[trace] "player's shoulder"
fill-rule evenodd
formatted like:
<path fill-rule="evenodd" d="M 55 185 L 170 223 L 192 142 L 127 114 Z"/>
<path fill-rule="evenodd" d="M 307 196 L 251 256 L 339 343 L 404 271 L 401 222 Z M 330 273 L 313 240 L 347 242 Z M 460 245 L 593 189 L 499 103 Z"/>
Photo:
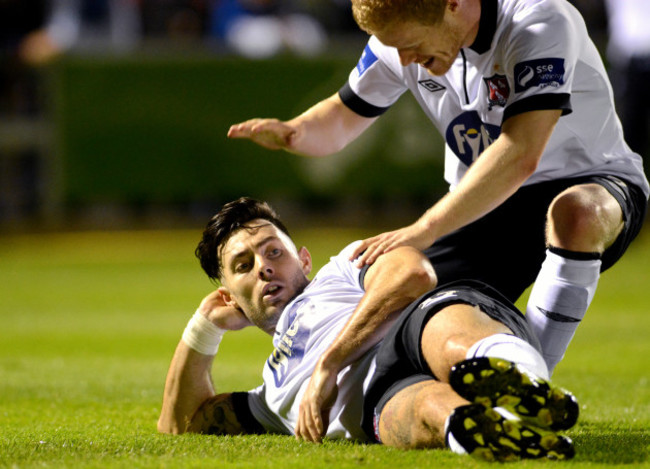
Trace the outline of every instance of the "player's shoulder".
<path fill-rule="evenodd" d="M 384 45 L 377 37 L 373 35 L 369 39 L 362 56 L 366 63 L 370 65 L 376 62 L 380 62 L 391 67 L 400 65 L 401 66 L 399 57 L 396 48 Z"/>
<path fill-rule="evenodd" d="M 500 4 L 500 9 L 499 13 L 501 22 L 509 23 L 513 28 L 525 28 L 533 24 L 540 24 L 545 25 L 549 29 L 563 25 L 569 25 L 574 26 L 583 21 L 582 18 L 575 7 L 565 0 L 503 0 Z"/>
<path fill-rule="evenodd" d="M 499 10 L 497 24 L 497 48 L 508 56 L 540 58 L 549 53 L 557 57 L 562 57 L 566 55 L 577 56 L 584 45 L 589 40 L 584 21 L 577 10 L 567 0 L 503 0 L 499 5 Z"/>
<path fill-rule="evenodd" d="M 358 240 L 351 243 L 346 246 L 335 255 L 331 256 L 329 260 L 317 273 L 314 278 L 314 282 L 325 279 L 327 277 L 356 275 L 359 269 L 354 264 L 351 257 L 355 250 L 362 241 Z"/>

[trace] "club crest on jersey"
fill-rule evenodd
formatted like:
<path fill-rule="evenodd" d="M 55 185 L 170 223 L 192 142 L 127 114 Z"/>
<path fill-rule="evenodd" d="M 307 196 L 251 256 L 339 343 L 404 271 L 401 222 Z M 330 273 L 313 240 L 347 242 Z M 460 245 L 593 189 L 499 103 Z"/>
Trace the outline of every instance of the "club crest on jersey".
<path fill-rule="evenodd" d="M 564 59 L 560 58 L 546 58 L 522 62 L 515 65 L 514 69 L 515 83 L 515 91 L 517 94 L 533 87 L 545 88 L 546 87 L 559 87 L 564 84 L 565 72 L 564 63 Z"/>
<path fill-rule="evenodd" d="M 356 67 L 359 75 L 360 76 L 374 63 L 378 60 L 374 53 L 372 51 L 369 45 L 366 45 L 362 54 L 358 62 Z"/>
<path fill-rule="evenodd" d="M 505 106 L 510 95 L 510 88 L 506 76 L 497 74 L 483 79 L 487 88 L 488 98 L 489 111 L 495 106 L 505 107 Z"/>
<path fill-rule="evenodd" d="M 445 139 L 449 147 L 454 153 L 466 166 L 470 166 L 480 155 L 500 134 L 501 128 L 495 125 L 484 123 L 476 111 L 468 111 L 455 118 L 448 126 L 445 135 Z"/>

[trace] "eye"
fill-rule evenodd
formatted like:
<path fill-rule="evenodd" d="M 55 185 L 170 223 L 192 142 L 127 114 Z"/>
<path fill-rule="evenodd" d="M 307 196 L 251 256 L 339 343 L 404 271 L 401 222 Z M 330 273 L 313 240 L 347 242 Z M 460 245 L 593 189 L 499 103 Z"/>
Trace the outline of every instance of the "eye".
<path fill-rule="evenodd" d="M 268 256 L 271 258 L 276 258 L 280 256 L 281 256 L 282 252 L 279 248 L 274 248 L 269 251 Z"/>
<path fill-rule="evenodd" d="M 248 271 L 249 269 L 250 271 L 250 264 L 246 262 L 244 262 L 236 264 L 235 268 L 235 272 L 239 273 L 243 273 Z"/>

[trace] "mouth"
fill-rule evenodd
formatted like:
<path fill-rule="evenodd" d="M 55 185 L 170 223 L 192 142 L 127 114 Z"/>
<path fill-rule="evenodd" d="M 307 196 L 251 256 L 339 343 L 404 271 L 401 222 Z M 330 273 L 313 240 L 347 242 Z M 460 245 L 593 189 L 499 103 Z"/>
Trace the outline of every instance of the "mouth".
<path fill-rule="evenodd" d="M 436 59 L 432 57 L 425 61 L 421 62 L 420 63 L 421 66 L 426 69 L 430 69 L 430 67 L 432 67 L 435 60 Z"/>
<path fill-rule="evenodd" d="M 271 300 L 279 295 L 282 290 L 282 287 L 276 284 L 269 284 L 264 287 L 264 288 L 262 292 L 262 298 L 265 300 Z"/>

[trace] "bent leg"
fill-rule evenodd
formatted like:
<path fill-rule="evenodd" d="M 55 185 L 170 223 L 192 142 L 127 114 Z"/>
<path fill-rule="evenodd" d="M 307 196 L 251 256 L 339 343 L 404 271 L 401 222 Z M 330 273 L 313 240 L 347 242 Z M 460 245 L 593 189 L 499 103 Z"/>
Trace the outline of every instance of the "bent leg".
<path fill-rule="evenodd" d="M 475 306 L 460 303 L 448 306 L 437 313 L 426 323 L 422 334 L 421 345 L 422 353 L 432 373 L 442 381 L 448 382 L 451 368 L 457 363 L 465 359 L 469 349 L 483 339 L 498 334 L 510 334 L 511 330 L 503 324 L 491 318 Z"/>
<path fill-rule="evenodd" d="M 453 391 L 449 384 L 440 382 L 432 379 L 406 387 L 393 396 L 386 404 L 382 410 L 379 422 L 379 434 L 382 444 L 403 449 L 428 448 L 445 448 L 445 424 L 446 420 L 455 408 L 469 403 Z"/>
<path fill-rule="evenodd" d="M 547 220 L 547 243 L 549 247 L 529 299 L 526 316 L 528 321 L 541 343 L 543 356 L 551 373 L 563 356 L 594 296 L 601 270 L 601 257 L 606 248 L 612 245 L 624 227 L 623 212 L 617 200 L 601 185 L 592 183 L 574 186 L 559 194 L 550 205 Z"/>
<path fill-rule="evenodd" d="M 449 384 L 433 380 L 428 380 L 411 385 L 397 392 L 384 406 L 379 421 L 379 436 L 383 444 L 401 449 L 442 448 L 448 445 L 451 450 L 460 454 L 469 454 L 476 458 L 491 461 L 512 461 L 520 459 L 569 459 L 575 454 L 571 439 L 560 435 L 549 429 L 533 425 L 504 409 L 469 403 L 452 390 Z"/>
<path fill-rule="evenodd" d="M 623 214 L 621 207 L 615 198 L 602 185 L 591 183 L 571 187 L 558 195 L 554 200 L 549 208 L 547 219 L 547 243 L 552 246 L 569 251 L 587 253 L 603 253 L 605 249 L 611 245 L 624 227 Z"/>

